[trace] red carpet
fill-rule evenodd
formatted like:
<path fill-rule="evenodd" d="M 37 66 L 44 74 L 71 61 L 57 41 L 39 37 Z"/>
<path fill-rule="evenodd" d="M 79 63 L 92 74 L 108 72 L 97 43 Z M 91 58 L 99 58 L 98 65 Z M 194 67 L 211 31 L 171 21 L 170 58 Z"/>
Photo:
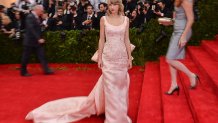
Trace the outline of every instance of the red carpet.
<path fill-rule="evenodd" d="M 180 80 L 177 80 L 178 84 L 180 87 L 180 95 L 175 95 L 169 96 L 164 94 L 169 88 L 171 83 L 170 82 L 170 77 L 169 68 L 166 62 L 164 57 L 161 57 L 160 60 L 160 64 L 161 82 L 162 92 L 163 110 L 164 122 L 167 123 L 194 123 L 193 117 L 192 116 L 191 111 L 187 102 L 184 92 L 183 88 L 181 88 Z"/>
<path fill-rule="evenodd" d="M 140 102 L 140 105 L 138 114 L 137 123 L 162 123 L 163 119 L 162 114 L 162 105 L 161 98 L 160 93 L 161 95 L 160 84 L 160 78 L 159 63 L 148 62 L 146 65 L 144 74 L 144 78 L 143 82 L 142 91 Z"/>
<path fill-rule="evenodd" d="M 201 82 L 196 90 L 190 90 L 189 88 L 190 84 L 189 80 L 183 73 L 179 72 L 178 83 L 180 87 L 180 96 L 176 95 L 168 96 L 163 93 L 168 90 L 170 86 L 170 78 L 169 69 L 164 57 L 160 57 L 160 63 L 150 62 L 145 65 L 145 70 L 141 96 L 139 110 L 138 114 L 137 123 L 216 123 L 218 120 L 218 109 L 217 107 L 218 103 L 218 99 L 216 95 L 217 90 L 216 81 L 218 74 L 216 64 L 217 64 L 216 60 L 212 55 L 216 55 L 217 46 L 213 46 L 216 42 L 203 42 L 202 45 L 206 45 L 208 46 L 203 48 L 199 47 L 189 47 L 186 59 L 182 61 L 194 72 L 200 76 Z M 204 49 L 209 47 L 211 49 Z"/>
<path fill-rule="evenodd" d="M 189 89 L 190 83 L 189 78 L 183 73 L 181 73 L 179 74 L 181 78 L 184 88 L 186 88 L 187 93 L 186 94 L 187 100 L 191 103 L 189 104 L 192 108 L 192 112 L 196 115 L 196 119 L 195 120 L 200 122 L 203 123 L 208 123 L 217 122 L 218 110 L 217 105 L 218 107 L 218 101 L 216 96 L 213 92 L 208 84 L 208 82 L 198 69 L 198 68 L 193 62 L 190 57 L 188 57 L 184 60 L 184 64 L 186 64 L 191 70 L 192 71 L 196 73 L 200 76 L 200 83 L 199 81 L 198 86 L 195 90 L 191 90 Z"/>
<path fill-rule="evenodd" d="M 159 62 L 147 62 L 144 67 L 136 66 L 129 71 L 131 80 L 130 89 L 130 100 L 129 111 L 128 113 L 134 123 L 218 123 L 218 68 L 217 70 L 218 62 L 218 34 L 214 40 L 215 41 L 203 41 L 201 46 L 189 46 L 187 52 L 186 59 L 182 60 L 183 63 L 188 66 L 191 70 L 199 75 L 201 81 L 195 90 L 190 90 L 189 88 L 190 84 L 189 79 L 184 73 L 179 72 L 178 77 L 178 84 L 180 87 L 180 95 L 175 94 L 170 96 L 163 94 L 170 88 L 170 75 L 168 65 L 165 61 L 165 57 L 161 57 Z M 47 76 L 43 75 L 40 66 L 37 64 L 31 64 L 29 67 L 30 73 L 34 75 L 31 77 L 23 77 L 19 76 L 19 65 L 13 65 L 0 65 L 0 123 L 31 123 L 31 121 L 26 121 L 24 120 L 26 113 L 48 101 L 62 98 L 76 96 L 85 96 L 89 94 L 99 77 L 101 73 L 96 64 L 51 64 L 51 66 L 55 71 L 55 75 L 51 75 Z M 98 117 L 94 116 L 82 120 L 76 123 L 104 123 L 104 115 Z"/>
<path fill-rule="evenodd" d="M 218 41 L 202 41 L 202 47 L 217 61 L 218 61 Z"/>
<path fill-rule="evenodd" d="M 193 60 L 197 66 L 198 66 L 202 73 L 205 78 L 206 80 L 207 78 L 208 84 L 212 85 L 209 87 L 212 87 L 215 93 L 218 95 L 218 72 L 217 65 L 218 67 L 218 62 L 214 60 L 214 58 L 207 53 L 202 47 L 196 47 L 192 46 L 194 47 L 189 47 L 188 50 Z"/>
<path fill-rule="evenodd" d="M 218 57 L 217 54 L 217 45 L 213 46 L 218 43 L 214 41 L 209 42 L 203 41 L 202 46 L 194 46 L 196 47 L 190 46 L 188 48 L 188 52 L 185 60 L 181 61 L 186 65 L 195 73 L 199 75 L 201 80 L 198 84 L 197 88 L 194 90 L 189 90 L 190 82 L 188 77 L 183 73 L 179 72 L 179 77 L 178 81 L 180 88 L 180 93 L 179 97 L 176 95 L 169 97 L 163 94 L 162 101 L 163 99 L 163 112 L 164 122 L 167 123 L 191 122 L 198 123 L 213 123 L 218 121 L 218 83 L 218 68 L 217 70 L 218 63 L 214 57 Z M 165 58 L 161 56 L 160 60 L 160 64 L 162 91 L 163 91 L 167 84 L 162 82 L 168 81 L 170 76 L 166 74 L 170 71 L 169 70 L 165 62 Z M 168 89 L 170 85 L 169 83 Z"/>
<path fill-rule="evenodd" d="M 27 112 L 37 107 L 46 102 L 57 99 L 74 96 L 84 96 L 88 95 L 97 81 L 101 73 L 101 71 L 97 68 L 96 64 L 84 65 L 60 64 L 52 64 L 51 66 L 55 71 L 55 75 L 51 75 L 47 76 L 43 75 L 39 65 L 29 65 L 29 72 L 34 75 L 31 77 L 23 77 L 19 76 L 19 70 L 16 69 L 20 66 L 18 65 L 0 65 L 0 101 L 0 123 L 32 123 L 24 120 L 25 116 Z M 131 79 L 130 92 L 130 105 L 129 114 L 134 123 L 136 122 L 140 96 L 141 92 L 141 88 L 143 77 L 143 67 L 135 67 L 129 71 Z M 99 117 L 95 116 L 91 117 L 78 122 L 79 123 L 103 123 L 104 116 Z"/>

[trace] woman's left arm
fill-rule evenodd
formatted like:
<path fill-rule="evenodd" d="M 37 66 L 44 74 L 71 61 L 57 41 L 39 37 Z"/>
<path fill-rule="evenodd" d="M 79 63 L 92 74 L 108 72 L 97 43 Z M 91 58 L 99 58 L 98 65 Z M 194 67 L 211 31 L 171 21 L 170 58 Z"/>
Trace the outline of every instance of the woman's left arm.
<path fill-rule="evenodd" d="M 180 40 L 180 46 L 184 46 L 187 42 L 187 38 L 186 40 L 187 35 L 190 31 L 194 22 L 193 6 L 193 4 L 192 0 L 183 0 L 183 1 L 182 5 L 185 11 L 186 16 L 187 18 L 187 22 L 183 33 Z"/>
<path fill-rule="evenodd" d="M 129 18 L 125 17 L 127 19 L 127 23 L 125 33 L 124 42 L 125 40 L 125 45 L 127 50 L 128 58 L 128 65 L 130 66 L 128 66 L 130 70 L 132 67 L 132 62 L 131 49 L 130 45 L 129 32 Z"/>

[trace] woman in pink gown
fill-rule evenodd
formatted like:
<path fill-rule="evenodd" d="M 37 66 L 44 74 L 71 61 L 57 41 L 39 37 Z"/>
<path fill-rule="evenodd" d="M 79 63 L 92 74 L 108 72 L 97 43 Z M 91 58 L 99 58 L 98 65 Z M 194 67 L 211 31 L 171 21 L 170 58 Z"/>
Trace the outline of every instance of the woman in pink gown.
<path fill-rule="evenodd" d="M 132 66 L 132 61 L 130 45 L 129 36 L 129 19 L 123 15 L 123 6 L 121 0 L 108 0 L 109 9 L 107 15 L 102 17 L 100 21 L 100 34 L 98 56 L 98 67 L 102 69 L 102 74 L 99 79 L 95 86 L 91 92 L 87 97 L 73 97 L 61 99 L 49 102 L 33 110 L 26 115 L 26 120 L 32 120 L 36 123 L 67 123 L 77 121 L 86 117 L 90 117 L 90 115 L 99 115 L 105 112 L 105 119 L 104 123 L 132 123 L 131 119 L 127 116 L 128 108 L 128 94 L 130 81 L 128 71 Z"/>

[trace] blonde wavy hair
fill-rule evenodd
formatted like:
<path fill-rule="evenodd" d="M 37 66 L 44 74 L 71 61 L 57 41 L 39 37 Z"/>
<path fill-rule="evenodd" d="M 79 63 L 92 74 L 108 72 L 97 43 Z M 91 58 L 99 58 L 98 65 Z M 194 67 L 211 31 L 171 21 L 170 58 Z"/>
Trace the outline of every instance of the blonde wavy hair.
<path fill-rule="evenodd" d="M 124 15 L 124 5 L 122 4 L 122 0 L 108 0 L 107 3 L 109 7 L 110 4 L 120 5 L 119 6 L 118 15 Z M 108 7 L 107 14 L 109 17 L 111 13 L 111 12 Z"/>

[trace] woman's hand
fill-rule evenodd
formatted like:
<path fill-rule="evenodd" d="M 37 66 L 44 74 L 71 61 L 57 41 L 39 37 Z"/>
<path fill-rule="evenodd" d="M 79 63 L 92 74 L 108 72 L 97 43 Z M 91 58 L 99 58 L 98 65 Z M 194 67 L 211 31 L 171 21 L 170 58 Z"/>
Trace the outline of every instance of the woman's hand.
<path fill-rule="evenodd" d="M 132 59 L 130 59 L 132 58 L 128 59 L 128 69 L 131 69 L 132 67 Z"/>
<path fill-rule="evenodd" d="M 40 44 L 44 44 L 45 42 L 45 40 L 43 39 L 39 39 L 38 42 Z"/>
<path fill-rule="evenodd" d="M 187 43 L 186 36 L 182 35 L 180 39 L 178 44 L 180 48 L 185 46 Z"/>
<path fill-rule="evenodd" d="M 98 60 L 98 68 L 101 69 L 102 69 L 103 65 L 102 60 L 100 57 Z"/>
<path fill-rule="evenodd" d="M 166 26 L 170 26 L 174 24 L 174 20 L 172 19 L 171 19 L 167 21 L 163 21 L 162 18 L 159 18 L 158 20 L 159 24 Z"/>
<path fill-rule="evenodd" d="M 165 26 L 169 26 L 173 25 L 173 21 L 159 21 L 159 24 L 161 24 Z"/>

